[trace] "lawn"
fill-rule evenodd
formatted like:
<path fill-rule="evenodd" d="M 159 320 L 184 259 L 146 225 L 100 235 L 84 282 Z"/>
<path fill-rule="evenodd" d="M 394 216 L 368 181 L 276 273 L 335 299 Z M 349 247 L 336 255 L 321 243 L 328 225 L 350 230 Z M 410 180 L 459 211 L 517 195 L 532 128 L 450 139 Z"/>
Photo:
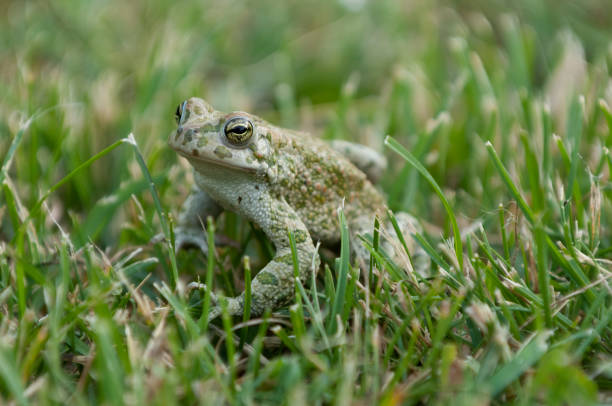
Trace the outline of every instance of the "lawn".
<path fill-rule="evenodd" d="M 123 1 L 32 0 L 0 2 L 0 385 L 0 404 L 153 404 L 324 404 L 583 405 L 612 403 L 612 111 L 612 10 L 608 0 L 541 0 L 393 1 L 389 0 Z M 424 232 L 400 238 L 415 242 L 426 255 L 427 269 L 418 272 L 386 255 L 374 240 L 363 241 L 372 256 L 367 270 L 350 262 L 348 241 L 322 251 L 322 266 L 309 284 L 296 283 L 296 303 L 258 318 L 224 316 L 210 323 L 200 315 L 207 304 L 198 291 L 188 291 L 188 282 L 211 279 L 218 295 L 234 296 L 250 285 L 251 277 L 272 258 L 275 249 L 260 229 L 229 212 L 208 223 L 206 232 L 219 242 L 207 258 L 199 250 L 173 250 L 177 214 L 194 181 L 189 164 L 167 146 L 177 104 L 191 96 L 201 96 L 221 111 L 248 111 L 284 127 L 305 130 L 325 139 L 344 139 L 365 144 L 384 153 L 390 163 L 380 186 L 391 210 L 408 212 L 420 220 Z"/>

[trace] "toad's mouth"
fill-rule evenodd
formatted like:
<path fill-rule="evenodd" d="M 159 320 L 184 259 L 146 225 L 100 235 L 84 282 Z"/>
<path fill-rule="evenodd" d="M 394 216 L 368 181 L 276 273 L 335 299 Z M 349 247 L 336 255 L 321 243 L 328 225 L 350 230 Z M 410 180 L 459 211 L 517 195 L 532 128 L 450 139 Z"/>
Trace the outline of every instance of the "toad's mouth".
<path fill-rule="evenodd" d="M 198 170 L 204 170 L 208 167 L 221 167 L 248 173 L 255 173 L 257 172 L 256 168 L 251 167 L 234 162 L 229 162 L 215 157 L 211 157 L 198 153 L 196 150 L 189 152 L 179 148 L 173 148 L 178 154 L 187 159 L 194 164 L 198 166 Z M 199 163 L 203 165 L 197 165 Z"/>
<path fill-rule="evenodd" d="M 193 166 L 198 170 L 209 171 L 216 167 L 220 167 L 246 173 L 258 173 L 258 168 L 247 162 L 245 157 L 241 155 L 243 151 L 236 151 L 226 145 L 224 145 L 216 139 L 216 134 L 202 133 L 197 129 L 191 128 L 179 127 L 176 131 L 171 134 L 168 140 L 168 145 L 180 155 L 188 159 Z"/>

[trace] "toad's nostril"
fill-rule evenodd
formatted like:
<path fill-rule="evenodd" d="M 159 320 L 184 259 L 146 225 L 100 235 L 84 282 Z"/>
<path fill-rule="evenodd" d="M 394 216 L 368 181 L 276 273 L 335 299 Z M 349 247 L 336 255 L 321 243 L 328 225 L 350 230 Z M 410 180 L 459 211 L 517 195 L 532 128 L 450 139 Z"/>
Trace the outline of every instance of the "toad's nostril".
<path fill-rule="evenodd" d="M 190 129 L 185 132 L 185 141 L 187 142 L 191 142 L 195 133 L 196 132 L 192 129 Z"/>
<path fill-rule="evenodd" d="M 176 131 L 174 136 L 174 140 L 177 141 L 178 141 L 183 132 L 183 127 L 181 126 L 179 126 Z"/>

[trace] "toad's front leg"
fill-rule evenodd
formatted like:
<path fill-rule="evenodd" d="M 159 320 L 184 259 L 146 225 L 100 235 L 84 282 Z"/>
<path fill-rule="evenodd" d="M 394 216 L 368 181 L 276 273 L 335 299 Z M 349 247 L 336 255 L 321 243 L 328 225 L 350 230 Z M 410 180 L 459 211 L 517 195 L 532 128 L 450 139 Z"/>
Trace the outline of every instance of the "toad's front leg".
<path fill-rule="evenodd" d="M 208 248 L 206 235 L 203 229 L 207 216 L 217 217 L 221 213 L 222 209 L 207 193 L 195 185 L 184 203 L 179 214 L 177 226 L 175 230 L 175 247 L 177 251 L 186 246 L 197 246 L 204 254 L 208 254 Z"/>
<path fill-rule="evenodd" d="M 245 213 L 251 221 L 256 222 L 273 242 L 276 248 L 276 253 L 273 259 L 254 277 L 251 287 L 251 316 L 261 315 L 267 309 L 275 310 L 291 302 L 295 296 L 294 268 L 289 238 L 289 230 L 293 234 L 296 244 L 296 250 L 300 281 L 304 283 L 308 280 L 309 272 L 317 270 L 320 262 L 310 235 L 306 227 L 292 208 L 283 200 L 269 200 L 269 203 L 262 205 L 254 213 L 246 209 Z M 244 312 L 245 296 L 244 291 L 240 296 L 227 299 L 227 310 L 230 315 L 239 315 Z M 209 313 L 209 319 L 213 319 L 222 313 L 218 303 Z"/>

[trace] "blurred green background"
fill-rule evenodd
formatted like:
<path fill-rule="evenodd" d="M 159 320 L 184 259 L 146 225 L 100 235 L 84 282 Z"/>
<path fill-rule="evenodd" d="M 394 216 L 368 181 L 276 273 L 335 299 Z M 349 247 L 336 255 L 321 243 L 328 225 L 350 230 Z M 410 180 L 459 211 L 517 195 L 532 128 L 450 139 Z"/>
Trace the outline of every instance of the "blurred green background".
<path fill-rule="evenodd" d="M 472 179 L 481 170 L 465 161 L 474 152 L 470 141 L 488 118 L 478 117 L 484 103 L 477 87 L 464 83 L 472 52 L 476 52 L 489 75 L 498 110 L 514 102 L 521 89 L 532 95 L 540 92 L 561 56 L 569 35 L 579 38 L 587 61 L 608 63 L 612 17 L 608 1 L 377 1 L 355 0 L 333 1 L 262 1 L 5 1 L 0 4 L 0 151 L 7 151 L 11 139 L 25 119 L 38 112 L 53 109 L 36 119 L 19 149 L 12 170 L 28 181 L 18 187 L 26 206 L 69 171 L 112 142 L 132 132 L 165 194 L 167 185 L 184 197 L 183 179 L 169 170 L 179 159 L 165 147 L 165 140 L 174 126 L 173 113 L 177 103 L 193 95 L 204 97 L 219 110 L 246 110 L 288 127 L 310 130 L 323 136 L 353 139 L 381 149 L 384 135 L 388 133 L 413 148 L 413 139 L 440 111 L 449 110 L 454 126 L 436 152 L 441 155 L 429 166 L 441 185 L 464 190 L 477 199 L 482 192 Z M 95 203 L 138 175 L 128 148 L 114 151 L 78 175 L 52 198 L 62 213 L 69 213 L 84 221 Z M 428 207 L 410 190 L 389 190 L 392 208 Z M 501 116 L 499 134 L 511 130 L 516 112 L 505 110 Z M 116 240 L 116 232 L 106 233 L 101 242 L 104 246 Z M 456 84 L 468 87 L 458 95 L 452 95 Z M 471 214 L 476 215 L 482 207 L 474 207 Z M 96 224 L 96 233 L 107 227 Z M 483 203 L 497 204 L 492 197 Z M 390 173 L 398 174 L 397 164 Z"/>

